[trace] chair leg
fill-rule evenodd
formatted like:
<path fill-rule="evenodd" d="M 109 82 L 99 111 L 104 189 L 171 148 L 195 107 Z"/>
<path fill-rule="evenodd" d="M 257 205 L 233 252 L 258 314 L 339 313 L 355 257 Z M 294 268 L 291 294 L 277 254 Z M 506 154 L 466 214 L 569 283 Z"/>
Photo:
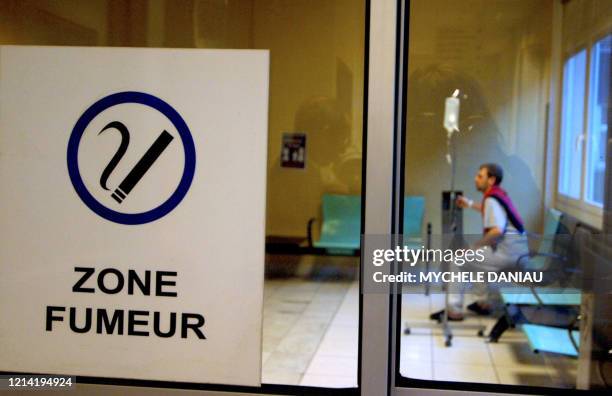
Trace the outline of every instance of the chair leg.
<path fill-rule="evenodd" d="M 511 325 L 508 315 L 504 314 L 498 320 L 494 326 L 491 330 L 488 337 L 489 342 L 497 342 L 501 336 Z"/>

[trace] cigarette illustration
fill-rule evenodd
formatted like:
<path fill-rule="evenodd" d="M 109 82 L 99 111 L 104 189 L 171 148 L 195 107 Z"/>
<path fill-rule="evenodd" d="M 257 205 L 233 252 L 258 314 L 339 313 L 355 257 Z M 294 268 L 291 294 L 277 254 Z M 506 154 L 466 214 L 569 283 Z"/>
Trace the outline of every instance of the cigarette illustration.
<path fill-rule="evenodd" d="M 164 130 L 153 143 L 119 185 L 111 195 L 120 205 L 123 201 L 136 185 L 142 178 L 171 142 L 174 138 L 171 134 Z"/>

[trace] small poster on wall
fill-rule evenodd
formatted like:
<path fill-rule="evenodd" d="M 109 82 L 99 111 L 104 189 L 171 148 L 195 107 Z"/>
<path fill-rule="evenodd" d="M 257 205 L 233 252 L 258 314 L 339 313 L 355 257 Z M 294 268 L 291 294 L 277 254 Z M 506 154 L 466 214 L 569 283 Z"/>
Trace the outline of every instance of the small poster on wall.
<path fill-rule="evenodd" d="M 305 168 L 306 148 L 306 133 L 301 133 L 285 132 L 282 137 L 281 160 L 281 167 L 286 168 L 296 168 L 303 169 Z"/>

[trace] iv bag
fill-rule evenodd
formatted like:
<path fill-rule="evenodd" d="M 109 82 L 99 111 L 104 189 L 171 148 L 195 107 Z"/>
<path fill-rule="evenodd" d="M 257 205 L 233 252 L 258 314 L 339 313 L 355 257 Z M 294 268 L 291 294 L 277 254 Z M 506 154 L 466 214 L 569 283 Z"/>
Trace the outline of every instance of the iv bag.
<path fill-rule="evenodd" d="M 446 98 L 445 103 L 444 121 L 443 126 L 447 130 L 449 134 L 455 131 L 459 131 L 459 114 L 460 102 L 459 98 L 453 96 Z"/>

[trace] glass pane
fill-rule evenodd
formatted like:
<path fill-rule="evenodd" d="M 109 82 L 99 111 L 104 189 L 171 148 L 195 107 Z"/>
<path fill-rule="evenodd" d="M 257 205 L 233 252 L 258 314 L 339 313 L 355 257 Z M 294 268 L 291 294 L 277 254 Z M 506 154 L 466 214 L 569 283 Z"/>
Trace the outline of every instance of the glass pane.
<path fill-rule="evenodd" d="M 609 273 L 612 257 L 597 237 L 599 230 L 586 226 L 581 217 L 588 213 L 579 207 L 571 213 L 558 211 L 557 203 L 545 199 L 558 193 L 581 200 L 583 183 L 586 195 L 600 201 L 605 184 L 603 174 L 609 106 L 610 63 L 610 35 L 601 41 L 590 23 L 556 27 L 552 1 L 524 0 L 414 0 L 410 2 L 405 161 L 404 244 L 412 255 L 409 259 L 396 258 L 400 268 L 401 289 L 400 347 L 396 356 L 401 386 L 436 387 L 435 381 L 444 381 L 444 387 L 485 391 L 518 391 L 512 385 L 554 388 L 597 388 L 595 352 L 609 349 L 610 315 L 601 315 L 609 299 L 610 283 L 602 279 L 593 295 L 565 277 Z M 589 0 L 564 2 L 564 15 L 569 6 L 576 16 L 612 22 L 610 8 Z M 550 70 L 555 56 L 554 31 L 562 30 L 561 48 L 567 48 L 577 30 L 593 47 L 575 48 L 557 70 Z M 532 283 L 514 279 L 500 284 L 499 277 L 509 273 L 522 274 L 541 271 L 557 274 Z M 592 73 L 590 140 L 584 143 L 588 73 Z M 546 160 L 548 152 L 558 148 L 546 146 L 554 141 L 560 142 L 558 164 Z M 560 120 L 547 110 L 552 101 L 560 104 Z M 485 247 L 484 260 L 468 260 L 468 252 L 476 253 Z M 556 140 L 547 135 L 547 122 L 555 122 Z M 588 175 L 581 172 L 586 160 L 582 152 L 589 152 Z M 597 312 L 596 324 L 581 319 Z M 554 394 L 556 389 L 541 389 L 528 392 Z M 594 299 L 593 307 L 581 305 L 588 297 Z M 554 98 L 550 98 L 550 87 L 559 85 Z M 601 365 L 606 380 L 609 370 Z M 593 66 L 587 68 L 591 52 Z M 558 185 L 552 178 L 558 173 Z"/>
<path fill-rule="evenodd" d="M 590 90 L 589 99 L 589 131 L 587 151 L 586 186 L 586 198 L 588 202 L 602 206 L 604 197 L 604 183 L 606 163 L 606 144 L 608 129 L 609 96 L 610 92 L 610 64 L 612 44 L 612 34 L 594 44 L 591 54 Z"/>
<path fill-rule="evenodd" d="M 583 143 L 584 135 L 583 131 L 584 125 L 584 104 L 586 72 L 586 50 L 582 50 L 568 59 L 565 64 L 563 76 L 562 102 L 560 148 L 559 163 L 559 193 L 576 199 L 580 199 Z"/>
<path fill-rule="evenodd" d="M 357 375 L 359 297 L 358 278 L 360 237 L 362 134 L 364 67 L 365 1 L 343 0 L 260 0 L 254 2 L 254 46 L 271 50 L 271 66 L 266 233 L 268 242 L 266 258 L 266 283 L 264 303 L 263 382 L 268 383 L 340 388 L 357 387 Z"/>
<path fill-rule="evenodd" d="M 341 388 L 357 387 L 359 300 L 358 278 L 360 239 L 363 96 L 364 78 L 365 0 L 100 0 L 90 1 L 68 0 L 2 0 L 0 8 L 0 45 L 57 45 L 192 48 L 270 49 L 270 81 L 269 90 L 265 280 L 264 289 L 262 383 Z M 232 313 L 240 327 L 240 313 Z M 233 165 L 229 162 L 217 165 L 224 167 Z M 235 186 L 237 195 L 241 186 Z"/>

